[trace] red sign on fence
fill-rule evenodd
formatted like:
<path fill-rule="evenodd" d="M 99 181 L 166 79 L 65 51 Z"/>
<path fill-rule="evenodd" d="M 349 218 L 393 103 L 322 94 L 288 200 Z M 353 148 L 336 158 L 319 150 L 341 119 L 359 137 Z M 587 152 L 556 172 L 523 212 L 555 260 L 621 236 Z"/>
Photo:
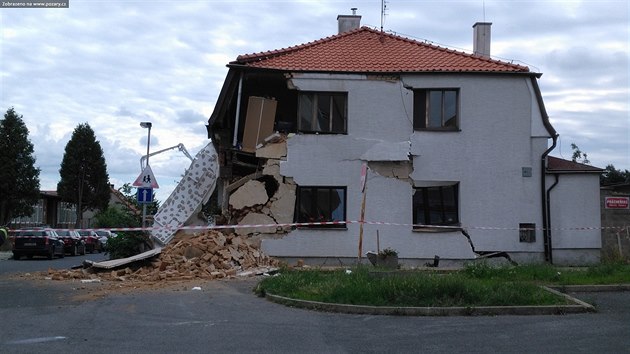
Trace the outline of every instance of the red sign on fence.
<path fill-rule="evenodd" d="M 605 197 L 605 208 L 608 209 L 629 209 L 630 201 L 630 197 Z"/>

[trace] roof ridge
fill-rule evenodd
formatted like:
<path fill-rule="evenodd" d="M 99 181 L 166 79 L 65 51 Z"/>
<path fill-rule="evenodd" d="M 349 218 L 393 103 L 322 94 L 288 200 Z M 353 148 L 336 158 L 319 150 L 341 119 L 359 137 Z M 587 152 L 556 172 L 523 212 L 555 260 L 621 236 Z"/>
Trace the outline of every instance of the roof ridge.
<path fill-rule="evenodd" d="M 308 48 L 325 43 L 329 42 L 335 39 L 343 37 L 348 36 L 355 33 L 360 32 L 364 29 L 370 29 L 366 27 L 361 27 L 352 30 L 321 38 L 316 40 L 283 48 L 241 55 L 237 56 L 237 61 L 241 61 L 248 62 L 255 61 L 255 59 L 263 56 L 266 58 L 268 58 L 291 53 L 299 50 Z"/>
<path fill-rule="evenodd" d="M 396 34 L 363 26 L 358 28 L 301 44 L 274 50 L 241 55 L 227 65 L 230 66 L 245 66 L 253 68 L 296 71 L 341 72 L 397 72 L 453 72 L 520 73 L 537 74 L 531 72 L 529 67 L 477 55 Z"/>
<path fill-rule="evenodd" d="M 520 67 L 529 69 L 527 68 L 529 67 L 521 65 L 507 62 L 489 57 L 486 57 L 472 53 L 468 53 L 463 51 L 449 48 L 445 46 L 442 46 L 415 39 L 402 35 L 384 32 L 393 38 L 399 39 L 404 41 L 438 50 L 443 51 L 450 53 L 461 55 L 474 59 L 476 59 L 491 63 L 499 63 L 505 65 L 511 65 Z M 366 29 L 376 32 L 381 32 L 376 30 L 366 27 Z"/>
<path fill-rule="evenodd" d="M 358 34 L 364 32 L 385 36 L 394 40 L 400 41 L 426 48 L 465 57 L 482 62 L 496 64 L 511 66 L 525 71 L 529 71 L 529 67 L 525 66 L 465 52 L 410 38 L 406 36 L 382 31 L 365 26 L 363 26 L 352 30 L 321 38 L 316 40 L 288 47 L 277 49 L 240 55 L 231 64 L 243 63 L 244 64 L 287 55 L 334 41 L 338 39 Z"/>

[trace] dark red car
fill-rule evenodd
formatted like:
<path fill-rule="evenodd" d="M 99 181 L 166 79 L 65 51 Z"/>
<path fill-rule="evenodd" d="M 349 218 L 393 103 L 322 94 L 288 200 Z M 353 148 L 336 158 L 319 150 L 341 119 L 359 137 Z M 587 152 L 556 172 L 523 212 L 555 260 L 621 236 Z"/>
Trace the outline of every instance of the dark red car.
<path fill-rule="evenodd" d="M 86 248 L 86 252 L 92 253 L 97 252 L 99 253 L 102 252 L 103 248 L 99 235 L 94 231 L 86 231 L 82 230 L 78 232 L 85 243 Z"/>
<path fill-rule="evenodd" d="M 86 254 L 86 245 L 85 243 L 77 231 L 71 230 L 56 230 L 56 232 L 63 241 L 65 245 L 64 248 L 64 252 L 69 254 L 73 256 Z"/>

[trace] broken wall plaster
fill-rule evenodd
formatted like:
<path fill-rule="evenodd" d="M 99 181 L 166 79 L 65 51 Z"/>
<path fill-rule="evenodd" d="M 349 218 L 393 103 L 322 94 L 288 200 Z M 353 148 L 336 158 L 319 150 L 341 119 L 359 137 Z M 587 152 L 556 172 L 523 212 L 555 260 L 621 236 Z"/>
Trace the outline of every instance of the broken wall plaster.
<path fill-rule="evenodd" d="M 270 212 L 274 219 L 279 223 L 289 223 L 293 222 L 294 216 L 294 212 L 296 197 L 296 185 L 281 184 L 275 196 L 274 195 L 275 201 L 273 201 L 270 208 Z"/>
<path fill-rule="evenodd" d="M 250 224 L 283 224 L 293 222 L 294 211 L 296 196 L 296 186 L 291 178 L 285 178 L 280 175 L 280 160 L 274 159 L 268 159 L 263 166 L 261 177 L 256 180 L 249 181 L 235 191 L 230 198 L 230 221 L 239 225 Z M 242 234 L 254 234 L 260 237 L 277 237 L 276 233 L 290 233 L 291 227 L 264 227 L 256 230 L 252 228 L 245 228 Z M 253 193 L 259 196 L 252 198 L 248 193 Z M 268 198 L 264 201 L 263 191 Z"/>
<path fill-rule="evenodd" d="M 260 225 L 275 224 L 275 222 L 270 216 L 260 213 L 256 213 L 252 212 L 247 214 L 237 225 Z M 251 234 L 270 233 L 275 233 L 277 229 L 274 225 L 269 227 L 263 227 L 247 228 L 249 227 L 237 228 L 235 229 L 236 233 L 242 236 L 246 236 Z"/>
<path fill-rule="evenodd" d="M 287 153 L 287 149 L 286 142 L 280 142 L 276 143 L 270 143 L 265 145 L 261 147 L 256 149 L 256 157 L 260 158 L 281 159 L 286 158 Z"/>
<path fill-rule="evenodd" d="M 360 158 L 361 160 L 370 161 L 407 161 L 409 160 L 411 145 L 410 141 L 394 142 L 380 141 L 373 144 Z"/>
<path fill-rule="evenodd" d="M 229 205 L 235 209 L 241 209 L 245 207 L 250 207 L 256 205 L 262 205 L 266 204 L 269 198 L 263 183 L 256 180 L 250 180 L 232 194 L 229 199 Z"/>
<path fill-rule="evenodd" d="M 395 161 L 389 162 L 377 161 L 375 162 L 368 162 L 368 168 L 376 174 L 383 177 L 394 178 L 410 181 L 409 176 L 413 171 L 413 167 L 410 161 Z"/>
<path fill-rule="evenodd" d="M 262 174 L 267 175 L 269 175 L 281 180 L 280 169 L 280 161 L 271 159 L 267 161 L 267 162 L 264 166 L 262 172 Z"/>

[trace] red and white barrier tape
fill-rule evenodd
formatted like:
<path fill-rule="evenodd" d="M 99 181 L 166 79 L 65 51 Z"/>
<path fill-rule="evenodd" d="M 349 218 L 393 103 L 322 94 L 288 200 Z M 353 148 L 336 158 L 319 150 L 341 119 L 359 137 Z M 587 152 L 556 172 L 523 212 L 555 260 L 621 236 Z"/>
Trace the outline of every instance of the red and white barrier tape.
<path fill-rule="evenodd" d="M 411 227 L 420 229 L 424 228 L 449 230 L 458 231 L 462 229 L 471 230 L 502 231 L 536 230 L 544 232 L 544 228 L 493 227 L 475 226 L 466 227 L 464 226 L 446 226 L 398 223 L 371 221 L 333 221 L 331 222 L 282 223 L 280 224 L 259 224 L 237 225 L 215 225 L 187 226 L 169 227 L 171 226 L 155 227 L 101 228 L 84 228 L 80 229 L 62 228 L 51 228 L 45 227 L 45 229 L 63 231 L 73 230 L 74 231 L 110 231 L 114 232 L 135 231 L 147 231 L 167 229 L 176 231 L 179 230 L 195 230 L 253 228 L 301 227 L 355 224 L 376 225 L 390 226 Z M 628 226 L 613 226 L 609 227 L 584 227 L 554 228 L 548 229 L 552 231 L 577 231 L 626 229 Z M 11 229 L 8 231 L 23 231 L 25 232 L 41 230 L 43 228 L 35 228 Z"/>

